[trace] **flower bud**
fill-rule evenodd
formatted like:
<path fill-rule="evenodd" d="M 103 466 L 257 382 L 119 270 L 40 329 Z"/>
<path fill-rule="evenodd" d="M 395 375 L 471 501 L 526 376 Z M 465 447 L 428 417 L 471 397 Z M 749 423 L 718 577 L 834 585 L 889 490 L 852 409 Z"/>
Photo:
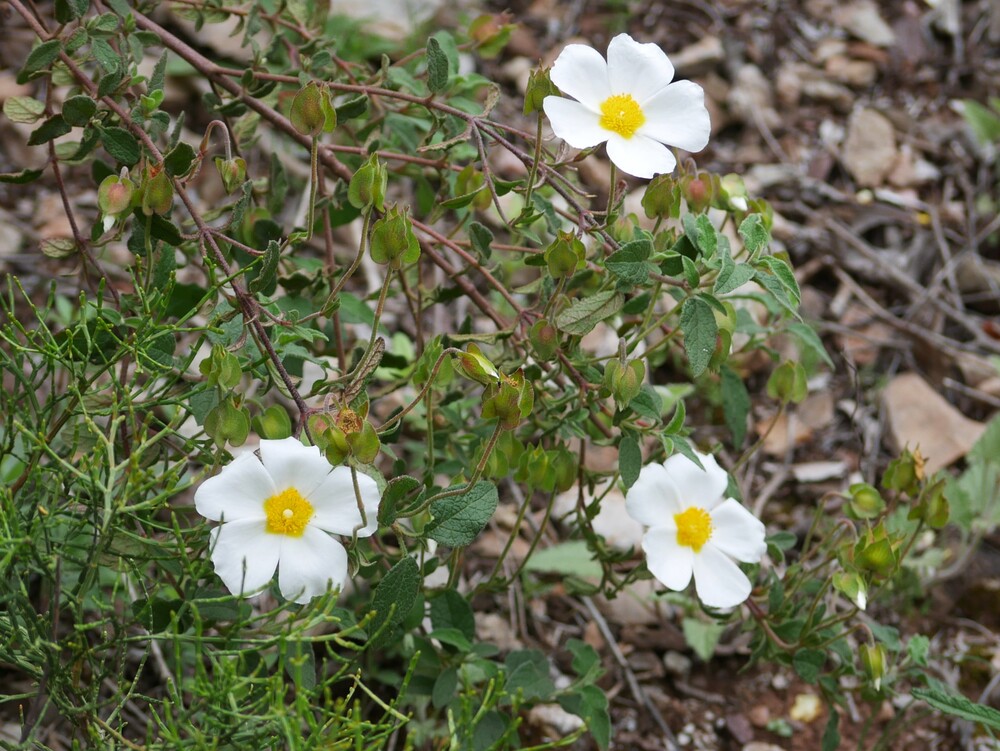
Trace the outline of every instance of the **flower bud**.
<path fill-rule="evenodd" d="M 489 386 L 484 394 L 483 409 L 482 413 L 484 418 L 488 419 L 494 417 L 498 418 L 502 428 L 506 430 L 514 430 L 531 411 L 533 404 L 533 389 L 530 383 L 524 379 L 522 369 L 509 376 L 501 374 L 499 385 Z"/>
<path fill-rule="evenodd" d="M 147 173 L 145 182 L 141 189 L 142 200 L 141 204 L 143 213 L 148 216 L 153 214 L 164 215 L 169 213 L 173 202 L 174 188 L 169 176 L 162 167 L 151 168 Z"/>
<path fill-rule="evenodd" d="M 405 264 L 415 262 L 419 257 L 420 252 L 419 243 L 414 233 L 406 209 L 401 214 L 394 205 L 386 214 L 374 223 L 371 234 L 370 247 L 371 258 L 377 263 L 386 264 L 397 271 Z"/>
<path fill-rule="evenodd" d="M 372 154 L 368 160 L 357 170 L 350 180 L 348 192 L 348 200 L 356 209 L 369 210 L 373 207 L 379 211 L 384 211 L 384 202 L 388 176 L 386 168 L 379 160 L 377 154 Z"/>
<path fill-rule="evenodd" d="M 682 182 L 682 193 L 689 207 L 692 212 L 699 213 L 711 206 L 717 194 L 717 177 L 703 172 L 696 175 L 684 178 Z"/>
<path fill-rule="evenodd" d="M 542 111 L 544 99 L 548 96 L 560 94 L 558 90 L 550 79 L 550 68 L 538 68 L 531 71 L 526 89 L 523 113 L 527 115 L 535 111 Z"/>
<path fill-rule="evenodd" d="M 322 131 L 326 118 L 322 104 L 322 94 L 319 84 L 311 80 L 307 85 L 298 91 L 292 101 L 289 116 L 292 125 L 299 133 L 309 136 L 316 136 Z"/>
<path fill-rule="evenodd" d="M 544 253 L 550 275 L 555 279 L 571 275 L 584 266 L 585 249 L 581 240 L 571 233 L 565 232 L 559 232 L 557 238 L 548 247 Z"/>
<path fill-rule="evenodd" d="M 919 451 L 912 452 L 908 449 L 904 449 L 900 456 L 889 464 L 882 478 L 882 484 L 886 489 L 899 491 L 915 497 L 919 492 L 920 483 L 924 477 L 924 460 Z"/>
<path fill-rule="evenodd" d="M 873 519 L 879 516 L 886 508 L 885 502 L 876 488 L 866 483 L 854 483 L 849 488 L 850 497 L 849 504 L 850 511 L 857 519 Z"/>
<path fill-rule="evenodd" d="M 128 176 L 128 169 L 123 167 L 120 176 L 110 175 L 104 179 L 99 187 L 98 196 L 98 206 L 103 216 L 103 228 L 106 233 L 117 220 L 127 214 L 130 209 L 134 192 L 134 186 Z"/>
<path fill-rule="evenodd" d="M 231 193 L 243 184 L 246 179 L 246 163 L 244 159 L 239 157 L 229 159 L 225 159 L 221 157 L 215 157 L 214 162 L 218 170 L 224 186 L 227 193 Z"/>
<path fill-rule="evenodd" d="M 785 361 L 774 370 L 767 383 L 766 388 L 768 395 L 785 403 L 789 402 L 798 403 L 804 399 L 808 390 L 804 368 L 797 362 Z"/>
<path fill-rule="evenodd" d="M 868 645 L 870 644 L 862 644 L 859 648 L 860 661 L 865 674 L 872 682 L 876 691 L 880 690 L 882 678 L 886 675 L 887 669 L 888 658 L 886 650 L 884 646 L 880 644 Z"/>
<path fill-rule="evenodd" d="M 886 577 L 892 574 L 898 566 L 899 554 L 896 549 L 900 542 L 892 543 L 883 525 L 879 524 L 875 529 L 870 530 L 856 544 L 854 550 L 854 561 L 859 570 L 870 572 L 878 577 Z"/>
<path fill-rule="evenodd" d="M 603 384 L 614 398 L 618 408 L 623 409 L 634 398 L 640 393 L 643 379 L 645 375 L 645 364 L 640 360 L 623 363 L 618 359 L 613 359 L 606 364 Z"/>
<path fill-rule="evenodd" d="M 750 208 L 747 199 L 747 191 L 742 177 L 735 173 L 731 173 L 724 176 L 721 180 L 720 184 L 722 196 L 725 200 L 729 209 L 745 212 Z"/>
<path fill-rule="evenodd" d="M 641 202 L 647 218 L 678 218 L 680 214 L 681 194 L 681 186 L 673 176 L 668 174 L 659 174 L 648 184 Z"/>
<path fill-rule="evenodd" d="M 536 356 L 543 361 L 549 360 L 554 354 L 558 348 L 559 344 L 559 337 L 557 329 L 545 319 L 540 319 L 533 325 L 529 331 L 529 340 L 534 350 Z"/>
<path fill-rule="evenodd" d="M 457 355 L 458 365 L 459 370 L 467 377 L 485 386 L 495 386 L 499 383 L 501 378 L 498 370 L 487 358 L 483 356 L 479 348 L 473 343 L 469 343 L 467 351 Z"/>
<path fill-rule="evenodd" d="M 918 502 L 909 512 L 908 519 L 922 521 L 928 524 L 932 529 L 942 529 L 947 523 L 950 516 L 950 503 L 944 494 L 945 480 L 940 480 L 924 490 L 920 496 Z"/>
<path fill-rule="evenodd" d="M 868 600 L 868 590 L 867 585 L 863 578 L 859 574 L 841 571 L 834 574 L 832 581 L 834 588 L 843 594 L 855 603 L 860 610 L 865 611 Z"/>

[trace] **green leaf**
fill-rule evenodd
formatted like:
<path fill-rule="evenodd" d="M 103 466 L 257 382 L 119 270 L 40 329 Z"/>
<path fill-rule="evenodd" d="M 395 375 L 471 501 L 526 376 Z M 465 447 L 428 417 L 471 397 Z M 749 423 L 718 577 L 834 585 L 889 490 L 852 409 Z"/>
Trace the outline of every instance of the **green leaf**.
<path fill-rule="evenodd" d="M 682 221 L 686 234 L 691 243 L 700 251 L 705 260 L 712 259 L 718 247 L 718 232 L 706 214 L 694 215 L 686 214 Z"/>
<path fill-rule="evenodd" d="M 71 125 L 76 126 L 83 126 L 87 124 L 96 112 L 97 108 L 97 103 L 90 97 L 86 95 L 78 95 L 67 99 L 64 103 L 62 113 L 67 122 Z"/>
<path fill-rule="evenodd" d="M 196 156 L 195 149 L 185 142 L 179 142 L 164 158 L 163 165 L 166 172 L 172 177 L 179 177 L 187 174 L 190 170 Z"/>
<path fill-rule="evenodd" d="M 576 576 L 582 578 L 601 578 L 603 570 L 601 564 L 594 559 L 594 554 L 589 550 L 585 541 L 575 540 L 557 544 L 537 551 L 525 562 L 524 570 L 534 572 Z"/>
<path fill-rule="evenodd" d="M 512 694 L 520 690 L 525 700 L 540 699 L 547 699 L 555 692 L 556 688 L 549 676 L 550 668 L 548 660 L 542 651 L 536 649 L 514 650 L 509 653 L 505 661 L 505 666 L 507 670 L 507 681 L 506 688 Z"/>
<path fill-rule="evenodd" d="M 575 692 L 563 695 L 558 697 L 558 702 L 563 709 L 585 720 L 588 728 L 599 748 L 603 751 L 609 747 L 611 736 L 611 727 L 610 718 L 607 710 L 608 702 L 606 694 L 599 687 L 592 685 L 585 685 L 579 687 Z"/>
<path fill-rule="evenodd" d="M 18 77 L 20 84 L 26 81 L 26 77 L 47 67 L 58 58 L 62 42 L 58 39 L 54 39 L 41 43 L 30 52 Z M 21 80 L 23 76 L 25 80 Z"/>
<path fill-rule="evenodd" d="M 475 638 L 476 627 L 472 609 L 467 599 L 453 589 L 446 589 L 430 601 L 430 617 L 434 629 L 452 628 L 457 630 L 470 641 Z"/>
<path fill-rule="evenodd" d="M 448 85 L 450 75 L 448 58 L 443 49 L 439 40 L 435 36 L 428 39 L 426 48 L 427 68 L 427 81 L 428 87 L 433 94 L 443 91 Z"/>
<path fill-rule="evenodd" d="M 134 166 L 140 159 L 141 151 L 137 140 L 130 132 L 120 127 L 107 127 L 101 133 L 101 142 L 108 154 L 118 162 L 129 167 Z"/>
<path fill-rule="evenodd" d="M 616 314 L 624 304 L 624 297 L 619 291 L 607 290 L 590 296 L 575 300 L 569 307 L 559 313 L 555 320 L 555 325 L 565 333 L 573 335 L 585 335 L 595 328 L 597 324 Z"/>
<path fill-rule="evenodd" d="M 374 634 L 380 632 L 378 636 L 369 641 L 369 647 L 377 647 L 392 639 L 395 628 L 408 614 L 416 601 L 421 581 L 418 564 L 412 556 L 404 556 L 381 580 L 375 590 L 372 599 L 372 609 L 377 612 L 369 627 L 369 633 Z"/>
<path fill-rule="evenodd" d="M 360 116 L 366 113 L 368 109 L 368 99 L 367 95 L 362 94 L 348 100 L 335 108 L 338 122 L 343 122 Z"/>
<path fill-rule="evenodd" d="M 962 103 L 962 114 L 975 135 L 976 139 L 983 145 L 1000 142 L 1000 114 L 994 112 L 976 101 L 966 98 Z"/>
<path fill-rule="evenodd" d="M 3 114 L 12 122 L 31 125 L 43 116 L 45 108 L 45 103 L 28 96 L 15 96 L 5 99 L 3 106 Z"/>
<path fill-rule="evenodd" d="M 928 665 L 927 658 L 930 647 L 930 641 L 928 637 L 920 634 L 916 634 L 909 638 L 907 642 L 907 652 L 911 660 L 916 664 L 925 667 Z"/>
<path fill-rule="evenodd" d="M 498 504 L 498 491 L 493 483 L 486 481 L 479 481 L 467 492 L 461 495 L 441 499 L 431 504 L 432 520 L 425 526 L 425 532 L 431 539 L 450 547 L 460 547 L 470 544 L 479 534 L 493 515 Z"/>
<path fill-rule="evenodd" d="M 821 742 L 821 751 L 836 751 L 840 748 L 841 738 L 839 730 L 839 713 L 835 708 L 831 707 L 828 721 L 825 727 Z"/>
<path fill-rule="evenodd" d="M 722 265 L 713 288 L 713 295 L 722 295 L 730 293 L 752 279 L 755 273 L 754 268 L 748 264 L 743 263 L 736 265 L 729 252 L 721 252 Z"/>
<path fill-rule="evenodd" d="M 406 475 L 391 479 L 385 489 L 379 508 L 378 515 L 379 525 L 383 527 L 391 526 L 395 522 L 398 508 L 400 501 L 423 484 L 418 479 Z"/>
<path fill-rule="evenodd" d="M 640 285 L 646 282 L 650 273 L 657 269 L 648 259 L 652 251 L 652 242 L 646 239 L 638 239 L 622 245 L 620 249 L 609 256 L 605 261 L 605 265 L 608 270 L 624 282 L 631 285 Z"/>
<path fill-rule="evenodd" d="M 477 252 L 485 259 L 489 259 L 491 255 L 491 250 L 490 245 L 494 238 L 493 233 L 486 227 L 480 223 L 473 221 L 468 228 L 468 232 L 472 248 Z"/>
<path fill-rule="evenodd" d="M 747 216 L 740 224 L 738 231 L 744 241 L 744 246 L 753 259 L 766 248 L 770 241 L 770 234 L 763 222 L 762 215 L 754 213 Z"/>
<path fill-rule="evenodd" d="M 701 375 L 707 368 L 715 349 L 718 327 L 713 310 L 705 301 L 697 297 L 691 297 L 684 302 L 681 313 L 680 324 L 684 337 L 684 344 L 693 377 Z"/>
<path fill-rule="evenodd" d="M 827 364 L 831 369 L 835 367 L 819 336 L 813 327 L 804 322 L 796 321 L 788 324 L 788 329 L 805 349 L 812 352 Z"/>
<path fill-rule="evenodd" d="M 1000 414 L 991 420 L 984 431 L 968 453 L 967 462 L 985 462 L 1000 463 Z"/>
<path fill-rule="evenodd" d="M 121 85 L 124 75 L 123 69 L 119 68 L 108 73 L 99 79 L 97 96 L 99 98 L 110 95 Z"/>
<path fill-rule="evenodd" d="M 629 408 L 639 415 L 655 422 L 659 421 L 662 415 L 663 407 L 663 400 L 653 387 L 648 384 L 643 384 L 638 395 L 629 402 Z"/>
<path fill-rule="evenodd" d="M 721 395 L 724 419 L 733 436 L 733 446 L 739 448 L 742 444 L 745 437 L 747 426 L 747 419 L 751 406 L 751 400 L 747 389 L 740 376 L 727 365 L 723 365 L 721 369 Z"/>
<path fill-rule="evenodd" d="M 91 39 L 91 49 L 98 63 L 105 73 L 109 73 L 123 68 L 121 57 L 108 42 L 103 39 L 97 38 Z"/>
<path fill-rule="evenodd" d="M 249 289 L 251 293 L 261 292 L 268 295 L 273 293 L 276 287 L 278 264 L 281 256 L 279 243 L 274 240 L 270 240 L 265 251 L 257 276 L 249 284 Z"/>
<path fill-rule="evenodd" d="M 923 700 L 932 707 L 946 714 L 981 724 L 995 730 L 1000 730 L 1000 711 L 988 706 L 974 702 L 964 696 L 933 689 L 913 688 L 910 693 L 916 698 Z"/>
<path fill-rule="evenodd" d="M 761 262 L 770 269 L 786 289 L 793 304 L 797 306 L 801 298 L 801 293 L 797 281 L 791 268 L 788 263 L 781 259 L 773 256 L 769 256 L 761 259 Z"/>
<path fill-rule="evenodd" d="M 13 184 L 26 184 L 35 180 L 43 174 L 43 170 L 24 169 L 16 173 L 0 173 L 0 183 Z"/>
<path fill-rule="evenodd" d="M 65 120 L 60 113 L 48 119 L 39 126 L 36 130 L 32 132 L 27 141 L 28 145 L 38 145 L 46 143 L 54 139 L 71 132 L 72 128 Z"/>
<path fill-rule="evenodd" d="M 785 287 L 779 279 L 773 275 L 757 269 L 754 275 L 754 280 L 763 287 L 778 304 L 794 316 L 798 315 L 796 305 L 791 302 L 789 298 Z"/>
<path fill-rule="evenodd" d="M 638 478 L 642 464 L 642 457 L 638 441 L 633 434 L 622 435 L 619 445 L 619 470 L 626 490 L 630 488 Z"/>
<path fill-rule="evenodd" d="M 454 696 L 458 685 L 458 675 L 457 668 L 453 667 L 448 667 L 439 673 L 434 683 L 431 696 L 434 707 L 439 709 L 445 707 L 451 700 Z"/>
<path fill-rule="evenodd" d="M 821 671 L 826 660 L 826 653 L 820 650 L 812 649 L 800 649 L 793 655 L 793 667 L 800 678 L 807 683 L 814 684 L 818 681 Z"/>
<path fill-rule="evenodd" d="M 698 657 L 707 662 L 712 656 L 721 635 L 726 628 L 725 624 L 710 622 L 705 622 L 695 618 L 684 618 L 682 622 L 682 628 L 685 640 Z"/>

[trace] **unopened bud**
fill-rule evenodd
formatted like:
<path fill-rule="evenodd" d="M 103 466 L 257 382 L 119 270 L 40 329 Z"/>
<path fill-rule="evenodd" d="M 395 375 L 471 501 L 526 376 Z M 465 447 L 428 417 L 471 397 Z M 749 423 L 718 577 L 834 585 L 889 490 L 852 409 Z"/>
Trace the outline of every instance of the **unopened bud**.
<path fill-rule="evenodd" d="M 862 644 L 859 648 L 859 653 L 861 664 L 865 674 L 871 681 L 876 691 L 880 691 L 882 678 L 886 675 L 888 658 L 885 647 L 880 644 L 868 645 L 870 644 Z"/>
<path fill-rule="evenodd" d="M 582 267 L 585 255 L 585 249 L 581 240 L 571 233 L 559 232 L 557 237 L 548 247 L 544 253 L 550 275 L 555 279 L 567 276 L 572 276 L 578 269 Z"/>
<path fill-rule="evenodd" d="M 350 180 L 348 191 L 349 202 L 356 208 L 365 210 L 374 208 L 380 211 L 384 211 L 384 202 L 388 176 L 386 168 L 379 160 L 377 154 L 373 154 L 355 173 Z"/>
<path fill-rule="evenodd" d="M 370 251 L 371 257 L 377 263 L 386 264 L 397 271 L 405 264 L 415 262 L 419 257 L 420 252 L 419 243 L 414 233 L 406 209 L 401 214 L 394 205 L 386 214 L 374 223 L 371 234 Z"/>
<path fill-rule="evenodd" d="M 645 213 L 648 218 L 678 218 L 680 214 L 681 194 L 681 186 L 673 176 L 668 174 L 659 174 L 648 184 L 641 202 Z"/>
<path fill-rule="evenodd" d="M 550 78 L 550 68 L 539 68 L 532 70 L 529 74 L 529 79 L 526 89 L 524 106 L 523 111 L 525 115 L 535 111 L 541 111 L 546 97 L 560 94 Z"/>
<path fill-rule="evenodd" d="M 120 176 L 110 175 L 104 179 L 99 187 L 98 196 L 98 206 L 103 216 L 103 227 L 105 232 L 109 230 L 119 218 L 123 216 L 130 210 L 135 187 L 128 176 L 128 168 L 123 168 Z"/>
<path fill-rule="evenodd" d="M 214 162 L 218 170 L 225 189 L 227 193 L 231 193 L 243 184 L 246 179 L 246 163 L 244 159 L 239 157 L 228 159 L 221 157 L 215 157 Z"/>
<path fill-rule="evenodd" d="M 645 375 L 645 366 L 642 360 L 636 360 L 624 364 L 618 359 L 613 359 L 605 366 L 604 385 L 614 398 L 619 409 L 623 409 L 640 393 L 643 379 Z"/>
<path fill-rule="evenodd" d="M 541 319 L 533 325 L 529 331 L 529 338 L 536 356 L 542 360 L 545 361 L 552 357 L 558 348 L 559 344 L 559 337 L 557 329 L 545 319 Z"/>
<path fill-rule="evenodd" d="M 169 176 L 163 168 L 155 168 L 155 173 L 147 174 L 147 178 L 142 188 L 142 209 L 144 214 L 148 216 L 153 214 L 164 215 L 169 213 L 173 202 L 174 190 L 172 182 Z"/>
<path fill-rule="evenodd" d="M 878 517 L 886 508 L 885 502 L 876 488 L 866 483 L 854 483 L 849 488 L 850 497 L 849 507 L 853 515 L 859 519 L 872 519 Z"/>
<path fill-rule="evenodd" d="M 504 430 L 514 430 L 526 416 L 530 413 L 533 406 L 533 389 L 530 383 L 524 379 L 523 372 L 519 370 L 510 376 L 502 375 L 498 386 L 489 386 L 484 394 L 483 411 L 483 417 L 488 419 L 496 416 Z"/>
<path fill-rule="evenodd" d="M 322 104 L 322 94 L 319 84 L 311 80 L 307 85 L 298 91 L 293 99 L 289 114 L 290 120 L 293 126 L 299 133 L 309 136 L 316 136 L 322 131 L 326 118 Z"/>
<path fill-rule="evenodd" d="M 496 367 L 485 357 L 475 343 L 470 343 L 466 351 L 456 355 L 459 370 L 467 377 L 485 386 L 496 386 L 500 381 L 500 374 Z"/>

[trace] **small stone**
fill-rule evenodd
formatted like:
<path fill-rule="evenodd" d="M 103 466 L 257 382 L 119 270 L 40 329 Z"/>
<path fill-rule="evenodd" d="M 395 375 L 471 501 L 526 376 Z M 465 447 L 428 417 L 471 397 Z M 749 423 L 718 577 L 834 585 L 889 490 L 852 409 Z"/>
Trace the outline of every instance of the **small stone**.
<path fill-rule="evenodd" d="M 725 717 L 725 726 L 734 739 L 741 744 L 747 744 L 753 740 L 754 734 L 750 719 L 745 714 L 734 714 Z"/>
<path fill-rule="evenodd" d="M 740 68 L 736 75 L 733 86 L 729 93 L 728 105 L 745 123 L 754 123 L 758 115 L 768 127 L 774 128 L 781 124 L 781 118 L 774 109 L 770 82 L 757 66 L 748 64 Z"/>
<path fill-rule="evenodd" d="M 792 707 L 789 712 L 789 717 L 793 720 L 806 723 L 810 723 L 816 720 L 820 716 L 822 708 L 822 704 L 818 696 L 810 692 L 805 692 L 796 696 Z"/>
<path fill-rule="evenodd" d="M 826 61 L 825 70 L 831 77 L 845 84 L 858 87 L 869 87 L 874 83 L 877 77 L 877 66 L 873 62 L 866 60 L 854 60 L 837 54 Z"/>
<path fill-rule="evenodd" d="M 772 678 L 771 685 L 776 690 L 786 690 L 790 684 L 788 677 L 783 674 L 777 674 Z"/>
<path fill-rule="evenodd" d="M 534 725 L 548 728 L 563 736 L 569 735 L 584 726 L 584 720 L 568 712 L 557 704 L 542 704 L 532 708 L 528 715 L 529 722 Z"/>
<path fill-rule="evenodd" d="M 690 745 L 692 738 L 690 735 L 684 732 L 682 732 L 677 735 L 677 742 L 681 747 Z"/>
<path fill-rule="evenodd" d="M 783 748 L 775 744 L 764 742 L 754 741 L 743 746 L 741 751 L 784 751 Z"/>
<path fill-rule="evenodd" d="M 689 674 L 692 666 L 691 659 L 677 651 L 667 651 L 663 657 L 663 662 L 666 669 L 669 673 L 680 676 L 685 676 Z"/>
<path fill-rule="evenodd" d="M 752 707 L 747 714 L 748 719 L 753 726 L 759 728 L 765 728 L 770 720 L 771 716 L 769 708 L 762 704 Z"/>
<path fill-rule="evenodd" d="M 892 29 L 881 16 L 878 6 L 873 0 L 856 0 L 836 9 L 834 13 L 834 21 L 856 37 L 875 46 L 884 47 L 892 46 L 895 42 L 895 35 Z"/>
<path fill-rule="evenodd" d="M 851 116 L 842 156 L 845 167 L 860 186 L 880 187 L 898 159 L 894 127 L 890 121 L 873 109 L 859 109 Z"/>

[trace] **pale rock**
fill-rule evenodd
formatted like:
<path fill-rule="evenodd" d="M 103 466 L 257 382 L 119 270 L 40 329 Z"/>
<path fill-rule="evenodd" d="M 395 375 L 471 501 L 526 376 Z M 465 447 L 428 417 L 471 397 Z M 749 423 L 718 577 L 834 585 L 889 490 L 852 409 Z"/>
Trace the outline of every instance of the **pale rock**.
<path fill-rule="evenodd" d="M 756 65 L 746 64 L 737 72 L 733 86 L 729 93 L 728 106 L 746 123 L 753 124 L 759 116 L 763 123 L 770 128 L 776 128 L 781 122 L 781 117 L 775 110 L 773 104 L 773 94 L 770 83 L 767 78 Z"/>
<path fill-rule="evenodd" d="M 928 476 L 953 463 L 968 452 L 985 430 L 984 424 L 965 417 L 920 376 L 914 373 L 904 373 L 894 378 L 884 389 L 883 402 L 886 409 L 890 430 L 890 438 L 895 450 L 900 451 L 904 448 L 919 449 L 925 460 L 925 471 Z"/>
<path fill-rule="evenodd" d="M 899 188 L 905 188 L 920 185 L 940 178 L 940 171 L 936 166 L 924 159 L 908 144 L 902 144 L 896 161 L 887 179 L 890 184 Z"/>
<path fill-rule="evenodd" d="M 725 59 L 725 51 L 721 40 L 718 36 L 709 35 L 703 37 L 696 42 L 685 47 L 669 57 L 679 75 L 686 77 L 703 74 L 713 69 Z"/>
<path fill-rule="evenodd" d="M 584 726 L 584 720 L 568 712 L 557 704 L 541 704 L 532 708 L 528 714 L 528 721 L 534 726 L 552 730 L 561 736 L 567 736 Z"/>
<path fill-rule="evenodd" d="M 813 54 L 814 61 L 819 64 L 824 64 L 830 59 L 836 56 L 843 56 L 847 51 L 847 43 L 843 39 L 829 38 L 830 37 L 820 40 Z"/>
<path fill-rule="evenodd" d="M 475 611 L 474 615 L 477 639 L 484 643 L 494 644 L 502 653 L 523 648 L 523 642 L 516 635 L 509 621 L 497 613 L 490 613 Z"/>
<path fill-rule="evenodd" d="M 663 657 L 663 662 L 666 669 L 671 674 L 683 677 L 690 673 L 692 666 L 692 660 L 685 655 L 675 650 L 668 650 Z"/>
<path fill-rule="evenodd" d="M 822 703 L 820 699 L 816 694 L 809 692 L 797 694 L 788 715 L 792 720 L 800 722 L 809 723 L 814 722 L 820 715 L 822 711 Z"/>
<path fill-rule="evenodd" d="M 839 25 L 859 39 L 875 46 L 882 47 L 892 46 L 895 42 L 895 35 L 892 29 L 881 16 L 878 5 L 872 0 L 856 0 L 836 9 L 833 15 L 834 21 Z"/>
<path fill-rule="evenodd" d="M 840 123 L 830 119 L 824 119 L 820 124 L 818 131 L 821 143 L 826 147 L 832 149 L 839 147 L 845 137 L 846 131 L 845 127 Z"/>
<path fill-rule="evenodd" d="M 877 77 L 877 66 L 869 60 L 861 60 L 851 59 L 842 55 L 836 55 L 826 60 L 825 70 L 831 77 L 842 83 L 857 87 L 868 87 L 874 84 Z"/>
<path fill-rule="evenodd" d="M 845 477 L 847 473 L 847 464 L 842 461 L 817 461 L 799 463 L 792 466 L 791 471 L 795 480 L 801 483 L 816 483 Z"/>
<path fill-rule="evenodd" d="M 815 77 L 803 81 L 802 94 L 808 99 L 829 104 L 839 111 L 844 112 L 848 111 L 854 103 L 856 97 L 851 90 L 842 85 L 823 77 Z"/>
<path fill-rule="evenodd" d="M 758 741 L 754 741 L 743 746 L 741 751 L 785 751 L 782 747 L 771 743 Z"/>
<path fill-rule="evenodd" d="M 747 714 L 750 721 L 753 726 L 758 728 L 762 728 L 766 727 L 771 718 L 770 710 L 767 705 L 761 704 L 753 707 L 749 710 Z"/>
<path fill-rule="evenodd" d="M 898 154 L 894 129 L 890 121 L 874 109 L 858 109 L 850 118 L 842 156 L 845 167 L 860 186 L 876 187 L 882 184 L 896 162 Z"/>
<path fill-rule="evenodd" d="M 602 595 L 595 596 L 595 602 L 608 621 L 621 626 L 656 626 L 663 623 L 664 615 L 661 602 L 656 598 L 656 591 L 663 587 L 655 579 L 646 579 L 636 581 L 628 585 L 610 601 Z"/>

